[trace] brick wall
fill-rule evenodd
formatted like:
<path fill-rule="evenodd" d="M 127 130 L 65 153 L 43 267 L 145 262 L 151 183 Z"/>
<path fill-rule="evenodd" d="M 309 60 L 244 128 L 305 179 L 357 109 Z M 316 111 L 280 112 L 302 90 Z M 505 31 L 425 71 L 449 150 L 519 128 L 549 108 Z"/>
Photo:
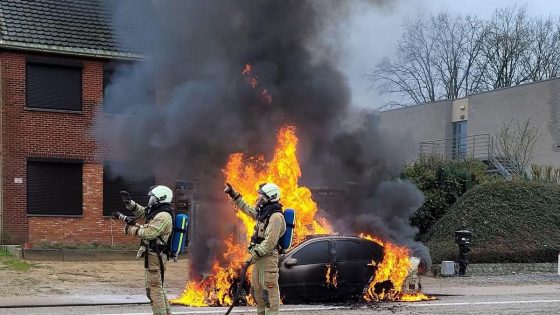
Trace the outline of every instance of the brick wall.
<path fill-rule="evenodd" d="M 123 223 L 119 221 L 111 222 L 111 220 L 102 217 L 102 208 L 103 204 L 102 195 L 102 190 L 103 167 L 99 164 L 84 164 L 83 169 L 83 217 L 77 218 L 33 217 L 29 217 L 29 239 L 32 244 L 51 243 L 92 243 L 109 245 L 114 244 L 133 243 L 137 243 L 136 239 L 129 236 L 125 236 L 122 232 Z"/>
<path fill-rule="evenodd" d="M 101 102 L 103 85 L 103 63 L 99 61 L 84 60 L 82 93 L 83 105 L 81 113 L 71 113 L 29 110 L 25 109 L 25 54 L 14 52 L 0 52 L 2 95 L 3 102 L 2 113 L 3 190 L 4 243 L 40 242 L 91 243 L 112 244 L 110 221 L 102 217 L 102 158 L 96 158 L 96 144 L 90 133 L 94 115 Z M 26 161 L 27 157 L 67 158 L 84 160 L 83 175 L 83 217 L 77 218 L 53 217 L 26 217 Z M 117 231 L 113 231 L 115 242 L 136 242 L 132 239 L 122 236 L 121 225 L 119 222 Z M 14 178 L 23 178 L 23 183 L 15 183 Z"/>

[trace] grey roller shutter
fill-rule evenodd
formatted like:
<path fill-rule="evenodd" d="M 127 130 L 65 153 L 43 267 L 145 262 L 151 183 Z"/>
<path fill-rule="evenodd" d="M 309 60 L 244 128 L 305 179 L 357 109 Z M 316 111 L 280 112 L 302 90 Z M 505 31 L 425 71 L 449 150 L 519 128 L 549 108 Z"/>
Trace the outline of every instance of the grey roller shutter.
<path fill-rule="evenodd" d="M 82 67 L 75 65 L 63 65 L 32 62 L 28 61 L 26 72 L 26 85 L 27 107 L 32 108 L 80 111 L 82 110 Z"/>
<path fill-rule="evenodd" d="M 27 215 L 82 215 L 82 165 L 81 161 L 73 160 L 36 160 L 30 159 L 27 163 Z"/>
<path fill-rule="evenodd" d="M 106 162 L 104 166 L 103 179 L 103 216 L 110 216 L 113 211 L 119 211 L 128 215 L 132 215 L 133 214 L 126 210 L 123 203 L 120 195 L 120 191 L 128 191 L 132 199 L 144 206 L 147 204 L 148 198 L 147 194 L 149 187 L 155 185 L 155 178 L 152 176 L 148 176 L 142 179 L 128 179 L 118 175 L 114 170 L 114 166 L 116 163 L 122 165 L 122 163 L 115 162 L 109 163 Z"/>

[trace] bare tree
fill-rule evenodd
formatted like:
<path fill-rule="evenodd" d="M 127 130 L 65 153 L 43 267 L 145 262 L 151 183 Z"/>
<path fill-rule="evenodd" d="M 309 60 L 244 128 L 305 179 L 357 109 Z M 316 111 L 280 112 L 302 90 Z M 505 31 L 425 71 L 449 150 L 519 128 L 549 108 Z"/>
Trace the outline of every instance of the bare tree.
<path fill-rule="evenodd" d="M 483 21 L 473 16 L 452 16 L 447 13 L 441 13 L 428 19 L 420 17 L 406 25 L 394 58 L 385 57 L 367 77 L 384 93 L 392 93 L 399 94 L 417 104 L 442 99 L 453 99 L 465 96 L 479 90 L 483 72 L 476 69 L 478 59 L 480 55 L 486 32 Z"/>
<path fill-rule="evenodd" d="M 473 16 L 452 16 L 447 13 L 441 13 L 431 18 L 432 28 L 434 31 L 437 39 L 436 44 L 434 66 L 437 70 L 438 74 L 438 84 L 443 87 L 444 93 L 443 98 L 452 99 L 463 97 L 478 90 L 483 72 L 475 70 L 476 62 L 481 53 L 481 49 L 486 35 L 486 28 L 481 20 Z"/>
<path fill-rule="evenodd" d="M 368 76 L 381 93 L 399 94 L 407 100 L 417 104 L 442 99 L 454 99 L 467 96 L 474 93 L 552 78 L 560 76 L 560 22 L 557 17 L 539 18 L 531 18 L 527 15 L 525 6 L 514 6 L 508 8 L 495 10 L 490 19 L 485 21 L 471 15 L 454 15 L 444 12 L 426 18 L 420 17 L 406 23 L 396 53 L 392 58 L 385 57 Z M 394 102 L 387 107 L 394 107 L 401 104 Z"/>
<path fill-rule="evenodd" d="M 436 39 L 433 33 L 429 30 L 429 26 L 420 17 L 413 22 L 406 24 L 403 35 L 398 44 L 395 58 L 391 59 L 387 57 L 383 58 L 372 73 L 368 74 L 368 78 L 378 85 L 381 92 L 388 93 L 396 93 L 409 99 L 416 104 L 436 100 L 436 80 L 433 66 L 434 48 Z"/>
<path fill-rule="evenodd" d="M 539 128 L 531 125 L 529 118 L 528 120 L 521 122 L 518 121 L 514 123 L 513 121 L 504 124 L 502 128 L 496 136 L 498 144 L 497 150 L 498 152 L 498 157 L 507 160 L 516 173 L 521 174 L 526 174 L 529 166 L 535 155 L 535 147 L 541 135 L 541 132 Z"/>
<path fill-rule="evenodd" d="M 534 81 L 543 80 L 559 76 L 560 66 L 560 31 L 556 18 L 550 16 L 546 18 L 537 18 L 532 21 L 530 30 L 531 46 L 523 61 L 523 71 L 528 81 Z"/>
<path fill-rule="evenodd" d="M 522 64 L 530 50 L 531 44 L 531 35 L 529 19 L 524 6 L 520 7 L 514 6 L 509 8 L 495 10 L 487 26 L 488 33 L 483 46 L 483 61 L 485 68 L 484 82 L 487 90 L 494 89 L 516 85 L 529 80 L 523 71 Z"/>

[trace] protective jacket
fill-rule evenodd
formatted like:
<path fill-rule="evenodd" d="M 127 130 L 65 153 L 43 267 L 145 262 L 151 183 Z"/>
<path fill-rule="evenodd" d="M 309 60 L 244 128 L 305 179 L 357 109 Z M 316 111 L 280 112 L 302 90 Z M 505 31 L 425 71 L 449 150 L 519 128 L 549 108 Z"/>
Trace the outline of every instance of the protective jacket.
<path fill-rule="evenodd" d="M 251 277 L 252 293 L 257 305 L 257 315 L 277 315 L 279 311 L 280 299 L 280 295 L 278 281 L 279 277 L 278 258 L 279 260 L 278 243 L 279 239 L 284 233 L 286 229 L 285 221 L 281 211 L 282 207 L 279 202 L 270 202 L 260 207 L 253 207 L 248 204 L 239 195 L 231 200 L 235 207 L 256 220 L 255 228 L 250 249 L 252 257 L 251 261 L 254 265 Z"/>
<path fill-rule="evenodd" d="M 143 225 L 130 227 L 129 234 L 133 235 L 137 235 L 140 239 L 148 241 L 154 241 L 158 245 L 165 245 L 172 232 L 172 217 L 170 213 L 171 209 L 169 204 L 161 204 L 155 205 L 150 208 L 144 207 L 131 200 L 131 205 L 126 207 L 134 213 L 134 215 L 145 220 L 145 224 Z"/>
<path fill-rule="evenodd" d="M 171 235 L 173 227 L 170 204 L 157 204 L 151 207 L 144 207 L 132 201 L 126 208 L 133 212 L 137 217 L 145 219 L 145 224 L 138 226 L 132 226 L 128 228 L 127 234 L 136 235 L 142 240 L 142 245 L 138 252 L 138 258 L 144 256 L 145 268 L 145 281 L 146 293 L 152 307 L 153 315 L 171 315 L 170 305 L 163 288 L 165 268 L 165 261 L 162 257 L 161 251 Z"/>
<path fill-rule="evenodd" d="M 256 222 L 254 230 L 254 238 L 258 241 L 252 246 L 251 251 L 252 257 L 254 261 L 261 259 L 262 257 L 271 255 L 275 252 L 278 253 L 277 245 L 280 238 L 286 230 L 286 224 L 282 212 L 282 207 L 278 202 L 265 204 L 259 209 L 248 204 L 240 197 L 232 200 L 234 206 L 257 221 Z"/>

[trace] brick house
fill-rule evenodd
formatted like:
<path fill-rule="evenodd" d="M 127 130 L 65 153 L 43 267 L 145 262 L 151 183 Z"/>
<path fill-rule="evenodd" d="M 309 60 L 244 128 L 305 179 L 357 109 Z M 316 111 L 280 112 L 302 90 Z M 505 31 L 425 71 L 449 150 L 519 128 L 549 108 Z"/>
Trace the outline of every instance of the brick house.
<path fill-rule="evenodd" d="M 111 244 L 137 242 L 121 233 L 122 223 L 112 224 L 108 216 L 115 207 L 121 208 L 118 191 L 126 188 L 138 198 L 145 195 L 148 186 L 155 178 L 133 183 L 111 175 L 106 163 L 111 157 L 103 153 L 103 146 L 92 138 L 90 131 L 96 113 L 103 110 L 102 104 L 104 85 L 108 83 L 115 62 L 141 62 L 142 56 L 118 43 L 111 26 L 111 12 L 102 0 L 67 0 L 62 4 L 55 0 L 28 1 L 2 0 L 0 4 L 0 123 L 2 127 L 0 165 L 1 178 L 0 195 L 0 244 L 85 243 Z"/>

